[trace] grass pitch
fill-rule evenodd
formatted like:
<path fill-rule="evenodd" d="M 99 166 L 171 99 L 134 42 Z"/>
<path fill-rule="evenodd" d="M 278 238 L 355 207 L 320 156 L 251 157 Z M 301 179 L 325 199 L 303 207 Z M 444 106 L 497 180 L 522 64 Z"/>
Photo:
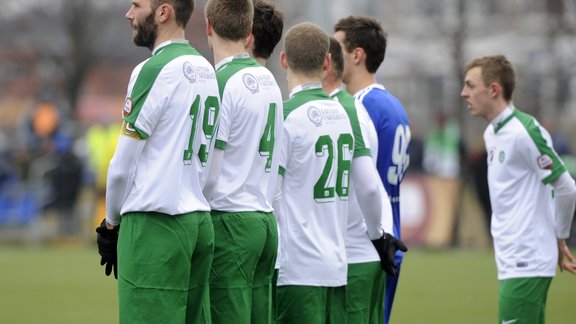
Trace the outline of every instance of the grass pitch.
<path fill-rule="evenodd" d="M 52 247 L 30 248 L 0 246 L 0 323 L 6 324 L 19 323 L 52 323 L 63 324 L 118 323 L 118 314 L 116 282 L 113 278 L 105 276 L 95 247 Z M 412 249 L 406 256 L 392 317 L 392 324 L 404 324 L 497 323 L 497 284 L 494 258 L 491 252 L 454 250 L 430 251 Z M 548 297 L 547 324 L 576 323 L 576 277 L 563 272 L 553 280 Z"/>

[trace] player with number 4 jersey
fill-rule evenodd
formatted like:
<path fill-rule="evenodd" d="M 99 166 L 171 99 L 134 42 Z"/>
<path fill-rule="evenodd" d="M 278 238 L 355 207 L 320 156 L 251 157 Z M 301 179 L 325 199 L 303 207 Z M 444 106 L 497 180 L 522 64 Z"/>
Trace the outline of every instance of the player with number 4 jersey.
<path fill-rule="evenodd" d="M 272 206 L 272 201 L 277 179 L 279 154 L 278 146 L 281 140 L 283 124 L 281 92 L 271 72 L 248 55 L 245 48 L 246 40 L 249 35 L 254 13 L 252 0 L 210 0 L 206 6 L 207 29 L 208 39 L 214 53 L 216 71 L 222 103 L 219 118 L 219 124 L 212 164 L 204 192 L 210 202 L 215 232 L 215 252 L 210 281 L 211 291 L 211 310 L 213 323 L 269 323 L 272 315 L 272 281 L 278 246 L 278 229 Z"/>

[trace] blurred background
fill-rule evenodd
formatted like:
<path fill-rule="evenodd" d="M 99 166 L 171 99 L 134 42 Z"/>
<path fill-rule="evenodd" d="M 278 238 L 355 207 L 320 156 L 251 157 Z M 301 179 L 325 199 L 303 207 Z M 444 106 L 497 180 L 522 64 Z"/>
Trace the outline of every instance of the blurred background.
<path fill-rule="evenodd" d="M 272 0 L 285 15 L 285 31 L 294 24 L 305 21 L 317 23 L 331 35 L 338 19 L 350 15 L 369 15 L 378 18 L 389 37 L 386 57 L 377 74 L 378 80 L 402 101 L 409 115 L 412 129 L 412 147 L 410 167 L 402 187 L 402 210 L 404 238 L 412 247 L 434 251 L 461 250 L 488 255 L 489 282 L 495 283 L 495 266 L 491 259 L 491 243 L 488 229 L 490 213 L 486 179 L 486 160 L 482 137 L 485 121 L 470 116 L 460 96 L 465 63 L 480 55 L 505 54 L 516 67 L 518 79 L 514 100 L 516 107 L 537 117 L 553 136 L 555 149 L 563 158 L 571 173 L 575 176 L 576 119 L 576 0 L 354 0 Z M 9 258 L 30 256 L 33 260 L 58 248 L 92 252 L 93 270 L 100 272 L 94 242 L 94 229 L 104 216 L 106 170 L 115 147 L 130 70 L 150 55 L 149 50 L 132 45 L 130 26 L 124 16 L 130 5 L 129 0 L 0 0 L 0 176 L 0 269 L 4 264 L 19 273 L 18 263 Z M 203 13 L 205 0 L 199 0 L 192 18 L 187 27 L 187 38 L 211 62 L 212 56 L 206 41 Z M 285 72 L 280 69 L 278 56 L 283 47 L 280 43 L 268 64 L 287 96 Z M 1 292 L 10 279 L 0 283 L 0 322 L 2 318 L 2 300 L 8 297 Z M 425 260 L 428 255 L 415 253 Z M 40 254 L 27 252 L 40 249 Z"/>

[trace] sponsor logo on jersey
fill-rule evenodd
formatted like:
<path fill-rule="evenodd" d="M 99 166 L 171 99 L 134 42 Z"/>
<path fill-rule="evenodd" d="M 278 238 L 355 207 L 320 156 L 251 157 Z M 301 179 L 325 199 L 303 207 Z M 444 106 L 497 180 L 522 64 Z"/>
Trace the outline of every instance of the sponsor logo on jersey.
<path fill-rule="evenodd" d="M 513 324 L 517 322 L 517 319 L 513 319 L 509 320 L 502 320 L 502 324 Z"/>
<path fill-rule="evenodd" d="M 125 101 L 122 114 L 124 115 L 122 116 L 127 116 L 131 113 L 132 109 L 132 99 L 129 97 L 127 97 Z"/>
<path fill-rule="evenodd" d="M 183 73 L 186 78 L 191 82 L 189 83 L 195 83 L 196 81 L 197 75 L 196 77 L 196 72 L 193 65 L 192 64 L 188 62 L 184 62 L 183 67 Z"/>
<path fill-rule="evenodd" d="M 259 85 L 258 81 L 253 75 L 249 73 L 245 73 L 242 77 L 243 82 L 247 89 L 253 94 L 258 93 L 259 91 Z"/>
<path fill-rule="evenodd" d="M 520 261 L 516 263 L 516 267 L 519 268 L 524 268 L 528 266 L 528 262 L 524 261 Z"/>
<path fill-rule="evenodd" d="M 545 170 L 550 170 L 552 169 L 553 161 L 551 157 L 546 154 L 544 154 L 539 157 L 538 158 L 537 160 L 539 168 Z"/>
<path fill-rule="evenodd" d="M 314 106 L 310 106 L 307 111 L 307 114 L 310 121 L 317 127 L 321 126 L 322 124 L 322 115 L 319 108 L 318 108 Z"/>
<path fill-rule="evenodd" d="M 504 151 L 500 151 L 498 158 L 500 163 L 503 163 L 505 160 L 505 155 Z"/>

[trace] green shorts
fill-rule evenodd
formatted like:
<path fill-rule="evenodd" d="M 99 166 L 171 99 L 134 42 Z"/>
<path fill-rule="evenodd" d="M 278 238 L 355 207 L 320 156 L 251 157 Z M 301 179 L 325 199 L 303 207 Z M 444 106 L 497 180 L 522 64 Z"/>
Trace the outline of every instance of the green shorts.
<path fill-rule="evenodd" d="M 552 281 L 552 277 L 534 277 L 532 278 L 517 278 L 502 280 L 499 281 L 499 318 L 498 323 L 531 324 L 545 324 L 545 310 L 548 290 Z"/>
<path fill-rule="evenodd" d="M 196 212 L 174 216 L 151 212 L 132 212 L 122 216 L 118 245 L 118 280 L 120 323 L 210 323 L 209 296 L 209 275 L 213 252 L 214 234 L 209 212 Z"/>
<path fill-rule="evenodd" d="M 345 286 L 332 287 L 300 286 L 289 285 L 285 286 L 278 286 L 276 289 L 276 315 L 276 323 L 283 324 L 301 324 L 308 323 L 337 324 L 346 323 L 346 295 Z"/>
<path fill-rule="evenodd" d="M 348 264 L 348 271 L 346 291 L 346 301 L 347 323 L 359 323 L 382 324 L 384 321 L 383 317 L 384 305 L 385 283 L 385 272 L 381 269 L 380 261 L 354 264 Z"/>
<path fill-rule="evenodd" d="M 210 292 L 212 319 L 214 323 L 270 323 L 272 316 L 272 280 L 278 247 L 278 235 L 276 219 L 273 213 L 257 212 L 232 212 L 212 211 L 212 218 L 215 234 L 215 243 L 214 258 L 210 278 Z"/>

